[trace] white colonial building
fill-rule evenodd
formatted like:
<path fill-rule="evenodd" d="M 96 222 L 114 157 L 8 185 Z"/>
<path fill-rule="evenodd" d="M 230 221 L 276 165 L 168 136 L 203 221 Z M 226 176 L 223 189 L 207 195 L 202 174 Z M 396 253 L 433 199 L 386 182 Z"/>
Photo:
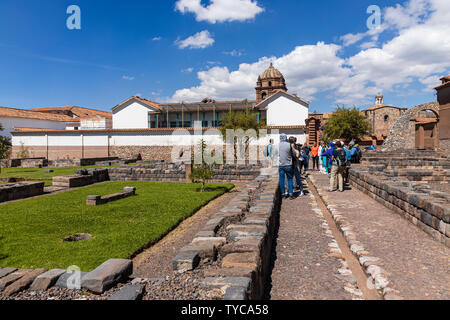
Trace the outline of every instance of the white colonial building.
<path fill-rule="evenodd" d="M 28 147 L 34 156 L 44 156 L 51 160 L 61 158 L 112 157 L 129 158 L 139 153 L 145 159 L 171 160 L 178 150 L 185 150 L 198 143 L 202 138 L 210 145 L 221 145 L 223 141 L 219 128 L 226 113 L 241 111 L 248 109 L 257 114 L 257 120 L 266 123 L 267 135 L 263 135 L 259 140 L 253 139 L 252 144 L 266 145 L 271 138 L 278 142 L 280 132 L 297 137 L 298 143 L 305 143 L 307 136 L 306 122 L 309 112 L 309 103 L 295 95 L 288 93 L 283 75 L 271 65 L 258 79 L 256 90 L 256 100 L 218 101 L 207 98 L 199 102 L 156 103 L 137 96 L 132 97 L 112 108 L 112 129 L 96 129 L 66 130 L 51 128 L 44 130 L 34 130 L 21 128 L 13 132 L 13 146 L 17 147 L 23 144 Z"/>

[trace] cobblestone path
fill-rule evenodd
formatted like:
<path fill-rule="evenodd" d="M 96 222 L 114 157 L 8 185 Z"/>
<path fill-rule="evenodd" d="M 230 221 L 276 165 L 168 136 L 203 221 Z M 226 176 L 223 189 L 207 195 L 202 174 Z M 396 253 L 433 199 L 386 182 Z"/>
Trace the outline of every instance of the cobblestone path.
<path fill-rule="evenodd" d="M 350 225 L 355 238 L 364 247 L 365 255 L 380 260 L 376 263 L 386 271 L 389 288 L 397 295 L 404 299 L 450 299 L 450 249 L 433 239 L 423 231 L 389 209 L 380 204 L 355 188 L 342 192 L 327 192 L 329 184 L 328 176 L 318 173 L 313 173 L 310 178 L 329 207 L 347 220 Z M 287 208 L 295 204 L 287 204 Z"/>
<path fill-rule="evenodd" d="M 283 200 L 280 215 L 280 224 L 274 252 L 274 264 L 271 277 L 270 299 L 277 300 L 342 300 L 363 299 L 362 292 L 358 289 L 356 280 L 343 257 L 338 245 L 334 238 L 330 229 L 311 192 L 306 195 L 292 200 Z"/>

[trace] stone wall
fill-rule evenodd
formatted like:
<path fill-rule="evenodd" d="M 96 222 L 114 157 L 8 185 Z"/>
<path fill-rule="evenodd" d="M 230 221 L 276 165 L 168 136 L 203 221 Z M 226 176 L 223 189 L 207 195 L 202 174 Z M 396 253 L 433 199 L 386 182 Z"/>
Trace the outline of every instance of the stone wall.
<path fill-rule="evenodd" d="M 108 169 L 99 169 L 85 169 L 77 170 L 77 175 L 61 176 L 53 177 L 53 186 L 56 187 L 71 188 L 84 186 L 96 183 L 110 180 L 108 172 Z"/>
<path fill-rule="evenodd" d="M 408 149 L 415 149 L 415 137 L 416 139 L 415 124 L 416 124 L 415 120 L 419 113 L 426 110 L 432 110 L 437 116 L 439 113 L 439 107 L 437 102 L 431 102 L 433 103 L 428 103 L 417 106 L 403 113 L 403 114 L 394 125 L 391 129 L 388 136 L 385 141 L 382 147 L 383 151 L 393 150 Z"/>
<path fill-rule="evenodd" d="M 108 168 L 110 180 L 113 181 L 148 181 L 171 182 L 190 182 L 189 173 L 192 172 L 190 165 L 186 165 L 182 163 L 170 163 L 154 161 L 149 162 L 143 161 L 139 161 L 138 165 L 126 165 L 119 168 Z M 223 166 L 214 166 L 213 168 L 215 175 L 213 179 L 209 181 L 210 183 L 233 182 L 237 182 L 250 181 L 259 175 L 261 167 L 259 166 L 238 166 L 227 165 Z"/>
<path fill-rule="evenodd" d="M 9 201 L 21 199 L 35 196 L 40 195 L 44 193 L 44 182 L 20 182 L 20 183 L 0 185 L 0 202 L 4 202 Z"/>
<path fill-rule="evenodd" d="M 281 203 L 278 176 L 259 176 L 237 195 L 228 205 L 212 216 L 189 245 L 181 249 L 178 255 L 173 259 L 173 268 L 176 272 L 181 273 L 200 268 L 203 274 L 202 285 L 203 290 L 219 293 L 218 298 L 229 300 L 259 300 L 263 299 L 270 271 L 271 253 L 276 229 L 279 222 L 279 212 Z"/>
<path fill-rule="evenodd" d="M 382 107 L 384 108 L 379 108 L 368 112 L 367 117 L 372 129 L 371 133 L 380 136 L 383 134 L 388 134 L 390 130 L 393 126 L 398 120 L 400 118 L 404 111 L 400 109 L 392 107 Z"/>

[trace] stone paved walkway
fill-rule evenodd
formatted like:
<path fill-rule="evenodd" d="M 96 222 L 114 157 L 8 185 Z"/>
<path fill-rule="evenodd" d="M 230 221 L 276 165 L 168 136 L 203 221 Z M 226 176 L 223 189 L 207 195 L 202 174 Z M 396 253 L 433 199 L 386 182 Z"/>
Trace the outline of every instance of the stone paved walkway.
<path fill-rule="evenodd" d="M 342 192 L 326 192 L 329 185 L 328 176 L 318 173 L 314 173 L 311 178 L 314 184 L 328 204 L 333 205 L 350 224 L 357 239 L 372 256 L 381 258 L 382 262 L 381 267 L 388 272 L 389 287 L 395 290 L 405 299 L 450 299 L 450 249 L 434 240 L 424 232 L 403 218 L 366 195 L 355 188 Z"/>
<path fill-rule="evenodd" d="M 330 249 L 340 252 L 334 239 L 312 194 L 292 200 L 283 200 L 280 215 L 280 223 L 276 245 L 274 267 L 272 271 L 270 299 L 277 300 L 343 300 L 360 299 L 362 294 L 351 282 L 355 283 L 355 279 L 351 276 L 351 271 L 346 268 L 346 262 L 336 257 L 340 254 L 331 254 Z"/>

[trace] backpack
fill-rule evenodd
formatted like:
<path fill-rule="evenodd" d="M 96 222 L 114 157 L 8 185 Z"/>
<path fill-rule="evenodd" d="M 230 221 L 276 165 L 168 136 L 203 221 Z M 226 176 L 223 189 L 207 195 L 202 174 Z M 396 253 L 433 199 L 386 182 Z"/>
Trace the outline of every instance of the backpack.
<path fill-rule="evenodd" d="M 336 161 L 338 166 L 341 167 L 345 167 L 347 164 L 347 160 L 346 153 L 344 149 L 339 149 L 337 150 L 337 154 Z"/>

